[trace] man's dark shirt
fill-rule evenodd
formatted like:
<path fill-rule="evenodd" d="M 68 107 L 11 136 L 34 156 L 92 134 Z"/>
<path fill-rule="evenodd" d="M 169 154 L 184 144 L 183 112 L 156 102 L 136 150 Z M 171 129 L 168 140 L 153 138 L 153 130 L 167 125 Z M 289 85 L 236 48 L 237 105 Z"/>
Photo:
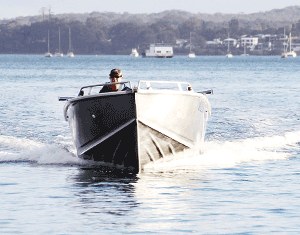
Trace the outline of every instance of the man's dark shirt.
<path fill-rule="evenodd" d="M 99 93 L 112 92 L 114 92 L 114 90 L 113 90 L 108 86 L 104 86 L 100 91 Z M 125 85 L 121 91 L 125 91 L 132 90 L 128 87 L 126 86 Z"/>

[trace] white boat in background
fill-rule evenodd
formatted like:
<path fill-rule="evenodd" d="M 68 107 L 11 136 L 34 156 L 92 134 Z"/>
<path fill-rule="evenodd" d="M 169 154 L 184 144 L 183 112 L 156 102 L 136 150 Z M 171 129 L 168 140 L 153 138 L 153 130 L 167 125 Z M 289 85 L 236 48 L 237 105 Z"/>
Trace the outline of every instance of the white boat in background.
<path fill-rule="evenodd" d="M 136 48 L 133 48 L 131 53 L 130 56 L 134 57 L 138 57 L 139 55 L 139 54 Z"/>
<path fill-rule="evenodd" d="M 48 52 L 46 54 L 45 52 L 45 57 L 52 57 L 52 54 Z"/>
<path fill-rule="evenodd" d="M 150 44 L 150 46 L 149 50 L 146 50 L 146 52 L 142 54 L 143 58 L 171 58 L 174 56 L 173 52 L 173 48 L 172 44 L 168 43 L 153 43 L 155 44 Z"/>
<path fill-rule="evenodd" d="M 52 54 L 50 53 L 49 42 L 49 29 L 48 32 L 48 52 L 45 53 L 45 57 L 52 57 Z"/>
<path fill-rule="evenodd" d="M 74 57 L 74 56 L 73 52 L 68 52 L 67 56 L 70 57 Z"/>
<path fill-rule="evenodd" d="M 190 33 L 190 43 L 189 48 L 190 46 L 190 51 L 188 55 L 188 58 L 195 58 L 196 57 L 195 53 L 191 51 L 191 31 Z"/>
<path fill-rule="evenodd" d="M 190 52 L 188 56 L 188 58 L 195 58 L 196 56 L 194 52 Z"/>
<path fill-rule="evenodd" d="M 296 55 L 298 54 L 294 51 L 292 51 L 292 43 L 291 43 L 293 38 L 291 36 L 291 32 L 288 39 L 289 46 L 290 51 L 287 51 L 287 49 L 288 47 L 284 48 L 284 53 L 282 53 L 281 58 L 294 57 L 298 56 Z"/>
<path fill-rule="evenodd" d="M 129 81 L 117 84 L 126 84 L 129 89 L 113 92 L 99 93 L 100 87 L 112 85 L 111 83 L 106 83 L 81 87 L 78 97 L 60 97 L 59 101 L 67 101 L 64 107 L 64 116 L 70 127 L 74 144 L 77 150 L 78 157 L 91 161 L 98 167 L 102 167 L 106 170 L 121 169 L 125 172 L 136 174 L 141 172 L 146 164 L 154 164 L 160 162 L 169 161 L 198 154 L 203 150 L 207 119 L 211 112 L 211 106 L 205 94 L 211 94 L 212 90 L 200 92 L 194 92 L 188 82 L 149 81 L 140 81 L 133 89 Z"/>
<path fill-rule="evenodd" d="M 55 56 L 58 57 L 63 57 L 63 54 L 60 49 L 60 26 L 59 29 L 59 49 L 55 52 Z"/>
<path fill-rule="evenodd" d="M 69 27 L 69 49 L 67 55 L 69 57 L 74 57 L 74 53 L 72 52 L 71 39 L 71 30 Z"/>
<path fill-rule="evenodd" d="M 56 57 L 63 57 L 63 53 L 62 53 L 58 51 L 56 51 L 55 54 Z"/>

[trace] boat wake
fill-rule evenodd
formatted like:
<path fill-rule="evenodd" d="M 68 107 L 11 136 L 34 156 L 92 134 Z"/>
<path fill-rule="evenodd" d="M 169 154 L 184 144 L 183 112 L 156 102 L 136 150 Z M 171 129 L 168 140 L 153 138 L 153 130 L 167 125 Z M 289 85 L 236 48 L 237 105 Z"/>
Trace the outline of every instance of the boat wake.
<path fill-rule="evenodd" d="M 231 167 L 238 164 L 261 161 L 278 160 L 286 159 L 294 156 L 299 153 L 300 144 L 300 131 L 296 132 L 291 132 L 276 136 L 270 137 L 260 137 L 241 140 L 227 141 L 213 141 L 205 142 L 203 152 L 199 155 L 190 156 L 168 162 L 162 162 L 158 164 L 148 164 L 145 168 L 146 171 L 156 170 L 161 171 L 169 171 L 182 169 L 185 170 L 195 170 L 206 167 L 208 168 L 217 167 Z"/>
<path fill-rule="evenodd" d="M 160 162 L 156 161 L 155 164 L 147 164 L 144 168 L 145 171 L 154 171 L 193 170 L 197 170 L 204 167 L 212 168 L 213 167 L 228 167 L 244 163 L 248 163 L 258 161 L 283 160 L 295 156 L 299 154 L 300 144 L 300 131 L 296 132 L 291 132 L 271 137 L 259 137 L 241 140 L 227 141 L 211 141 L 205 142 L 203 152 L 199 155 L 186 155 L 172 161 L 164 162 Z M 31 162 L 39 164 L 68 165 L 74 165 L 83 166 L 89 163 L 81 159 L 76 156 L 74 147 L 70 147 L 70 143 L 62 141 L 50 144 L 24 138 L 19 138 L 1 135 L 0 138 L 0 163 L 11 162 Z"/>
<path fill-rule="evenodd" d="M 65 145 L 58 143 L 51 144 L 39 142 L 38 140 L 32 140 L 25 138 L 19 138 L 7 136 L 0 136 L 0 163 L 7 162 L 33 162 L 39 164 L 82 164 L 83 161 L 77 157 L 74 153 L 66 148 Z"/>

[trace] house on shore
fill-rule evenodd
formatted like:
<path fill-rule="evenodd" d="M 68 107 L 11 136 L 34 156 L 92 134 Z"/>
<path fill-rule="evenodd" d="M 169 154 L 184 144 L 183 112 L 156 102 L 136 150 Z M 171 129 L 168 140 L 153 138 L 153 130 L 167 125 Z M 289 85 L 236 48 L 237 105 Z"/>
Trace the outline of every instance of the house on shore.
<path fill-rule="evenodd" d="M 230 47 L 236 47 L 237 45 L 237 40 L 232 38 L 228 38 L 223 41 L 224 46 L 228 46 L 228 43 Z"/>

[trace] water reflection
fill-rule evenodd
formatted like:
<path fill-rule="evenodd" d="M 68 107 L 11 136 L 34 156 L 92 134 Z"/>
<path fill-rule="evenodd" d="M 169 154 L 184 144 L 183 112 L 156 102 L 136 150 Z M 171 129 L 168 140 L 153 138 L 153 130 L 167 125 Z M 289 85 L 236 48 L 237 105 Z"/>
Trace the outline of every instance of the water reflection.
<path fill-rule="evenodd" d="M 137 176 L 133 175 L 124 175 L 121 173 L 116 174 L 116 172 L 105 172 L 95 169 L 79 169 L 78 174 L 73 178 L 74 182 L 74 194 L 75 198 L 74 207 L 79 211 L 81 215 L 98 216 L 98 219 L 106 218 L 107 214 L 115 216 L 122 216 L 130 214 L 133 209 L 139 205 L 134 196 L 135 191 L 135 187 L 134 185 L 138 180 Z"/>

